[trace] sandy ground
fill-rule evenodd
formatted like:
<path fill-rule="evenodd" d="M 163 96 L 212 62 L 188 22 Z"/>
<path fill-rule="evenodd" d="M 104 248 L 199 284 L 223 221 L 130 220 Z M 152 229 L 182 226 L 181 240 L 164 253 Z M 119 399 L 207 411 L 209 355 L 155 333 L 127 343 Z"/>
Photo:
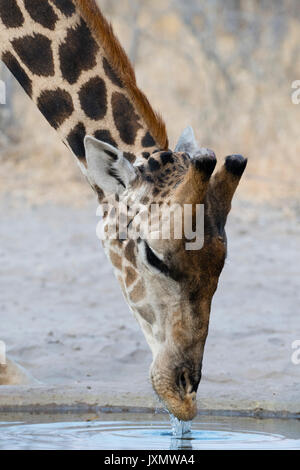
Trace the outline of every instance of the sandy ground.
<path fill-rule="evenodd" d="M 0 387 L 0 408 L 10 405 L 64 404 L 83 403 L 109 405 L 153 406 L 157 404 L 148 379 L 148 369 L 151 362 L 151 354 L 140 330 L 126 304 L 96 235 L 96 203 L 90 202 L 84 209 L 51 205 L 16 207 L 9 198 L 0 204 L 0 339 L 6 342 L 9 357 L 18 362 L 41 383 L 31 386 Z M 292 342 L 300 338 L 299 312 L 300 230 L 295 217 L 269 207 L 237 202 L 228 223 L 229 255 L 212 308 L 210 331 L 204 358 L 203 378 L 199 391 L 199 404 L 202 409 L 263 409 L 300 413 L 300 366 L 292 363 Z"/>

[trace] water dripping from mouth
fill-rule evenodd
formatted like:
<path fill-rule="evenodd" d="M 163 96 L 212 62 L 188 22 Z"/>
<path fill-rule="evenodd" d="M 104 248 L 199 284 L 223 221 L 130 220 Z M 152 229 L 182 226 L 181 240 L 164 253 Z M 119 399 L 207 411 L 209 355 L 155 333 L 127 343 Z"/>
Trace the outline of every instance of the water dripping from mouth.
<path fill-rule="evenodd" d="M 192 421 L 187 421 L 189 422 L 182 421 L 177 418 L 172 414 L 170 414 L 170 419 L 172 430 L 172 434 L 174 437 L 181 438 L 191 432 L 192 425 Z"/>

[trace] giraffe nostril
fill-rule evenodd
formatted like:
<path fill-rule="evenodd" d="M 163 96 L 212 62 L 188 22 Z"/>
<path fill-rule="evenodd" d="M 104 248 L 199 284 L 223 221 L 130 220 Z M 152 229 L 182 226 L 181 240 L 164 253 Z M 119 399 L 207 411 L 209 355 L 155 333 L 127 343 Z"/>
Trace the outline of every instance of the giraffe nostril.
<path fill-rule="evenodd" d="M 178 376 L 178 380 L 177 384 L 179 385 L 181 390 L 186 394 L 198 393 L 197 392 L 198 388 L 201 378 L 201 374 L 197 374 L 197 376 L 194 374 L 185 370 L 183 370 Z"/>
<path fill-rule="evenodd" d="M 186 390 L 187 382 L 186 383 L 185 373 L 182 373 L 180 377 L 180 382 L 184 390 Z"/>

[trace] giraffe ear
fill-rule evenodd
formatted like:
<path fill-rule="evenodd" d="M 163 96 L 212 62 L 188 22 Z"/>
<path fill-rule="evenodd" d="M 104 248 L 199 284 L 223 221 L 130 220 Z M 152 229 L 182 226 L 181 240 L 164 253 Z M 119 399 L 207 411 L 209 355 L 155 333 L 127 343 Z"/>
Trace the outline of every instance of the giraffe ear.
<path fill-rule="evenodd" d="M 87 167 L 87 177 L 92 185 L 96 184 L 100 188 L 107 194 L 121 193 L 127 188 L 136 177 L 136 173 L 132 164 L 124 157 L 123 152 L 109 144 L 87 135 L 84 140 L 84 144 L 86 153 Z"/>
<path fill-rule="evenodd" d="M 192 126 L 191 128 L 190 126 L 185 129 L 180 137 L 177 145 L 175 149 L 175 152 L 185 152 L 190 154 L 191 156 L 195 154 L 199 148 L 198 144 L 196 140 L 194 132 Z"/>

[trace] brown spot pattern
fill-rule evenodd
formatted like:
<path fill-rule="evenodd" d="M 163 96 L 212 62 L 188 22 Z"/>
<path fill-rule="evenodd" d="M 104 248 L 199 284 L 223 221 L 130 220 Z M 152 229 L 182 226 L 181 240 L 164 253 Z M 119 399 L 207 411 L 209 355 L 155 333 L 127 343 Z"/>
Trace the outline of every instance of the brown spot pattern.
<path fill-rule="evenodd" d="M 159 170 L 161 167 L 160 163 L 154 158 L 152 156 L 148 161 L 148 165 L 149 169 L 151 172 Z"/>
<path fill-rule="evenodd" d="M 105 195 L 102 189 L 97 185 L 95 185 L 94 188 L 97 193 L 98 197 L 98 201 L 101 203 L 103 200 L 105 196 Z"/>
<path fill-rule="evenodd" d="M 135 155 L 133 153 L 129 152 L 124 152 L 123 154 L 124 158 L 126 158 L 130 163 L 134 163 L 136 159 Z"/>
<path fill-rule="evenodd" d="M 129 241 L 125 249 L 125 253 L 124 253 L 127 260 L 135 267 L 136 267 L 136 261 L 135 248 L 135 244 L 133 240 L 129 240 Z"/>
<path fill-rule="evenodd" d="M 129 145 L 133 145 L 135 141 L 138 130 L 142 127 L 139 121 L 139 117 L 136 113 L 132 104 L 126 96 L 122 93 L 114 92 L 112 98 L 112 105 L 114 120 L 117 129 L 123 142 Z"/>
<path fill-rule="evenodd" d="M 56 22 L 57 22 L 58 18 L 52 7 L 48 2 L 48 0 L 24 0 L 24 4 L 26 9 L 33 20 L 38 23 L 42 25 L 42 26 L 51 30 L 54 30 Z"/>
<path fill-rule="evenodd" d="M 72 16 L 75 11 L 75 7 L 72 2 L 71 0 L 51 0 L 54 4 L 64 15 L 68 17 Z"/>
<path fill-rule="evenodd" d="M 82 86 L 79 92 L 79 97 L 82 109 L 89 118 L 95 120 L 99 120 L 104 118 L 107 112 L 107 91 L 105 83 L 103 79 L 99 77 L 94 77 Z"/>
<path fill-rule="evenodd" d="M 10 71 L 18 81 L 28 95 L 31 96 L 32 94 L 32 82 L 31 80 L 26 73 L 17 60 L 10 52 L 6 52 L 3 56 L 2 59 L 5 64 Z"/>
<path fill-rule="evenodd" d="M 76 83 L 82 71 L 86 71 L 92 69 L 96 64 L 96 54 L 98 50 L 98 46 L 93 38 L 89 29 L 83 19 L 80 24 L 75 28 L 69 29 L 65 42 L 61 44 L 59 49 L 60 65 L 63 78 L 67 80 L 71 84 Z"/>
<path fill-rule="evenodd" d="M 145 292 L 146 294 L 144 283 L 143 281 L 139 281 L 137 285 L 135 286 L 130 294 L 130 300 L 135 303 L 139 302 L 140 301 L 145 297 Z"/>
<path fill-rule="evenodd" d="M 73 152 L 77 157 L 81 159 L 85 158 L 84 138 L 86 134 L 86 130 L 84 125 L 83 123 L 79 123 L 69 134 L 67 140 Z"/>
<path fill-rule="evenodd" d="M 99 140 L 109 144 L 115 147 L 117 147 L 117 143 L 116 142 L 113 138 L 109 130 L 98 130 L 94 133 L 94 137 Z"/>
<path fill-rule="evenodd" d="M 154 147 L 156 144 L 153 138 L 149 132 L 147 132 L 147 133 L 142 140 L 142 143 L 143 147 L 147 148 Z"/>
<path fill-rule="evenodd" d="M 109 254 L 111 262 L 112 262 L 113 266 L 120 270 L 122 269 L 122 260 L 121 256 L 120 256 L 113 251 L 111 250 Z"/>
<path fill-rule="evenodd" d="M 72 98 L 70 94 L 64 90 L 58 88 L 55 90 L 46 90 L 42 92 L 37 101 L 37 104 L 39 109 L 54 129 L 59 128 L 64 121 L 72 114 L 74 109 L 73 104 Z"/>
<path fill-rule="evenodd" d="M 47 77 L 54 75 L 54 67 L 53 56 L 51 46 L 51 41 L 45 36 L 41 34 L 34 34 L 31 36 L 27 36 L 13 40 L 12 45 L 22 61 L 29 69 L 34 74 Z"/>
<path fill-rule="evenodd" d="M 0 16 L 3 23 L 7 28 L 16 28 L 22 26 L 24 22 L 24 18 L 22 13 L 20 9 L 17 4 L 16 0 L 0 0 Z"/>
<path fill-rule="evenodd" d="M 133 283 L 136 279 L 137 278 L 137 274 L 135 270 L 130 267 L 129 267 L 127 268 L 126 269 L 126 275 L 125 282 L 127 287 L 128 287 L 133 284 Z"/>
<path fill-rule="evenodd" d="M 105 57 L 103 59 L 103 64 L 104 70 L 107 76 L 111 81 L 112 83 L 121 88 L 123 88 L 123 84 Z"/>

